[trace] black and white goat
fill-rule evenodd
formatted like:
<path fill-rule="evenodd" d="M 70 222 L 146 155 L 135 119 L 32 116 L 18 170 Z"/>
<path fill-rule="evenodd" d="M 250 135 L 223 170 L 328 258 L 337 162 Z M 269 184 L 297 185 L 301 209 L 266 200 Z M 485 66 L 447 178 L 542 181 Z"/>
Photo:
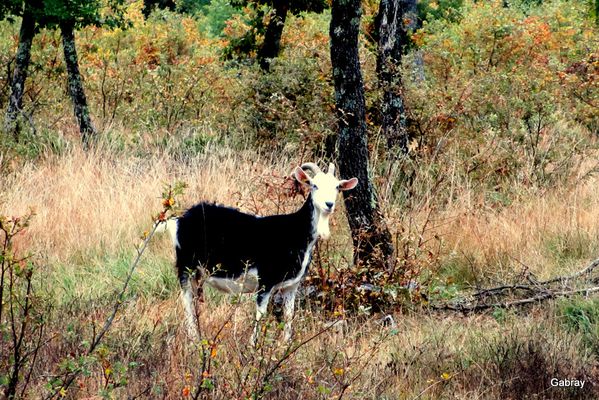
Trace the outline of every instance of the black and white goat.
<path fill-rule="evenodd" d="M 171 234 L 176 251 L 176 266 L 182 290 L 182 299 L 185 309 L 188 330 L 192 336 L 198 337 L 196 314 L 193 298 L 192 281 L 195 277 L 205 277 L 205 282 L 222 291 L 229 293 L 257 293 L 256 324 L 252 338 L 253 343 L 258 335 L 258 322 L 266 312 L 271 295 L 279 291 L 283 299 L 283 313 L 285 322 L 284 335 L 285 341 L 291 337 L 291 321 L 293 317 L 296 292 L 309 266 L 314 245 L 319 237 L 329 238 L 329 218 L 334 209 L 337 196 L 340 191 L 353 189 L 358 183 L 357 177 L 342 181 L 336 178 L 334 165 L 330 163 L 327 173 L 322 172 L 315 163 L 307 163 L 295 169 L 294 176 L 301 183 L 309 187 L 310 193 L 302 207 L 294 213 L 261 217 L 244 213 L 235 209 L 209 203 L 200 203 L 187 210 L 181 217 L 167 221 L 165 227 Z M 312 172 L 313 176 L 307 176 L 306 171 Z"/>

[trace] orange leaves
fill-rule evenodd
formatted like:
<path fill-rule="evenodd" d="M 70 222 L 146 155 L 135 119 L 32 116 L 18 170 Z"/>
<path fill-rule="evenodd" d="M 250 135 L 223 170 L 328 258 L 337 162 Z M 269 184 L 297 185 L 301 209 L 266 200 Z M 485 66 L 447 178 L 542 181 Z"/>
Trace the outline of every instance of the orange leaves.
<path fill-rule="evenodd" d="M 156 68 L 160 63 L 159 52 L 157 48 L 151 43 L 146 43 L 141 49 L 134 61 L 139 64 L 140 63 L 146 64 L 148 69 L 152 70 Z"/>
<path fill-rule="evenodd" d="M 173 197 L 169 197 L 165 199 L 164 199 L 162 203 L 163 207 L 167 208 L 171 208 L 175 203 L 175 199 L 174 201 Z"/>
<path fill-rule="evenodd" d="M 551 31 L 550 27 L 548 23 L 541 20 L 536 16 L 532 16 L 524 19 L 521 24 L 525 29 L 525 33 L 532 37 L 533 41 L 536 45 L 546 44 L 549 40 L 551 36 Z"/>

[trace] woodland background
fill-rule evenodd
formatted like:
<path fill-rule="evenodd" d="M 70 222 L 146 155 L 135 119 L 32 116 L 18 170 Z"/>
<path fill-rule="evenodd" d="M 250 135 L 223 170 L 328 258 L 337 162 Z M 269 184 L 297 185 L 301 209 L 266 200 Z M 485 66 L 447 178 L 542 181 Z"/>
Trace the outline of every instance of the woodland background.
<path fill-rule="evenodd" d="M 82 2 L 36 1 L 56 7 L 37 22 L 22 102 L 0 136 L 0 232 L 1 241 L 0 392 L 14 398 L 129 398 L 412 399 L 417 398 L 588 399 L 599 397 L 599 301 L 589 291 L 517 307 L 492 306 L 482 312 L 457 313 L 450 311 L 482 288 L 516 284 L 527 287 L 507 289 L 510 299 L 537 289 L 536 283 L 578 272 L 599 256 L 599 185 L 598 2 L 582 0 L 516 0 L 510 1 L 428 0 L 387 3 L 412 6 L 401 20 L 402 42 L 387 70 L 381 70 L 379 2 L 305 3 L 252 2 L 182 0 L 151 5 L 139 1 L 89 2 L 91 9 L 58 7 Z M 361 7 L 358 50 L 365 97 L 363 138 L 369 160 L 360 166 L 372 182 L 374 219 L 388 230 L 389 251 L 355 263 L 351 229 L 342 206 L 333 218 L 331 239 L 318 245 L 294 321 L 295 341 L 288 345 L 279 341 L 281 327 L 271 316 L 258 350 L 248 346 L 254 307 L 251 296 L 231 297 L 207 290 L 201 322 L 205 338 L 194 345 L 185 335 L 170 240 L 161 236 L 152 237 L 119 302 L 140 238 L 149 233 L 156 215 L 206 199 L 262 215 L 295 210 L 304 198 L 287 175 L 303 161 L 344 162 L 339 139 L 344 116 L 337 112 L 330 44 L 331 7 Z M 23 11 L 22 2 L 8 1 L 0 10 L 0 109 L 8 113 Z M 75 119 L 61 32 L 73 31 L 87 107 Z M 559 279 L 557 290 L 573 292 L 597 284 L 591 268 L 581 281 Z M 550 387 L 550 378 L 585 379 L 585 389 Z M 391 98 L 399 102 L 400 118 L 385 122 Z M 110 329 L 96 342 L 116 302 L 120 307 Z M 268 32 L 280 18 L 280 53 Z"/>

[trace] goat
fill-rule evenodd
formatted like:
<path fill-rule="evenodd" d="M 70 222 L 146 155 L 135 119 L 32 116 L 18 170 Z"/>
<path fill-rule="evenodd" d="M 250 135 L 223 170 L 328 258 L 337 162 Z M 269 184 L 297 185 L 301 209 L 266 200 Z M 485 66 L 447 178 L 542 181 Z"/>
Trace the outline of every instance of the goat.
<path fill-rule="evenodd" d="M 232 294 L 245 293 L 257 293 L 254 332 L 250 341 L 255 344 L 260 319 L 265 315 L 271 295 L 279 291 L 283 298 L 284 338 L 287 342 L 292 336 L 291 321 L 293 317 L 295 297 L 300 283 L 307 271 L 315 244 L 319 237 L 329 238 L 329 218 L 335 207 L 335 202 L 339 191 L 353 189 L 358 183 L 357 177 L 340 181 L 334 176 L 335 167 L 330 163 L 326 174 L 315 163 L 306 163 L 294 170 L 294 179 L 310 188 L 310 192 L 302 207 L 294 213 L 261 217 L 244 213 L 236 209 L 210 203 L 202 202 L 188 209 L 180 218 L 167 220 L 165 228 L 171 235 L 176 252 L 176 267 L 181 288 L 181 295 L 185 310 L 189 335 L 198 339 L 199 334 L 193 297 L 192 280 L 197 278 L 196 274 L 205 277 L 205 282 L 219 290 Z M 312 178 L 305 171 L 312 172 Z"/>

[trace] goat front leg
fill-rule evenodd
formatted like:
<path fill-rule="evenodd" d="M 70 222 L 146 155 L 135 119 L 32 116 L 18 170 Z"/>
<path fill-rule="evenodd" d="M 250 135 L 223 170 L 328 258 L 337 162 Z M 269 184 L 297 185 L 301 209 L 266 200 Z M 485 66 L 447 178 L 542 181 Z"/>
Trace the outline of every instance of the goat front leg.
<path fill-rule="evenodd" d="M 294 315 L 295 298 L 298 289 L 298 285 L 295 286 L 287 290 L 283 295 L 283 302 L 284 324 L 285 322 L 284 331 L 284 341 L 290 341 L 293 331 L 292 330 L 292 322 Z"/>
<path fill-rule="evenodd" d="M 256 346 L 260 330 L 259 323 L 262 318 L 266 313 L 268 308 L 268 303 L 271 295 L 272 287 L 271 289 L 262 291 L 257 295 L 256 306 L 256 313 L 254 331 L 250 340 L 251 346 Z"/>

